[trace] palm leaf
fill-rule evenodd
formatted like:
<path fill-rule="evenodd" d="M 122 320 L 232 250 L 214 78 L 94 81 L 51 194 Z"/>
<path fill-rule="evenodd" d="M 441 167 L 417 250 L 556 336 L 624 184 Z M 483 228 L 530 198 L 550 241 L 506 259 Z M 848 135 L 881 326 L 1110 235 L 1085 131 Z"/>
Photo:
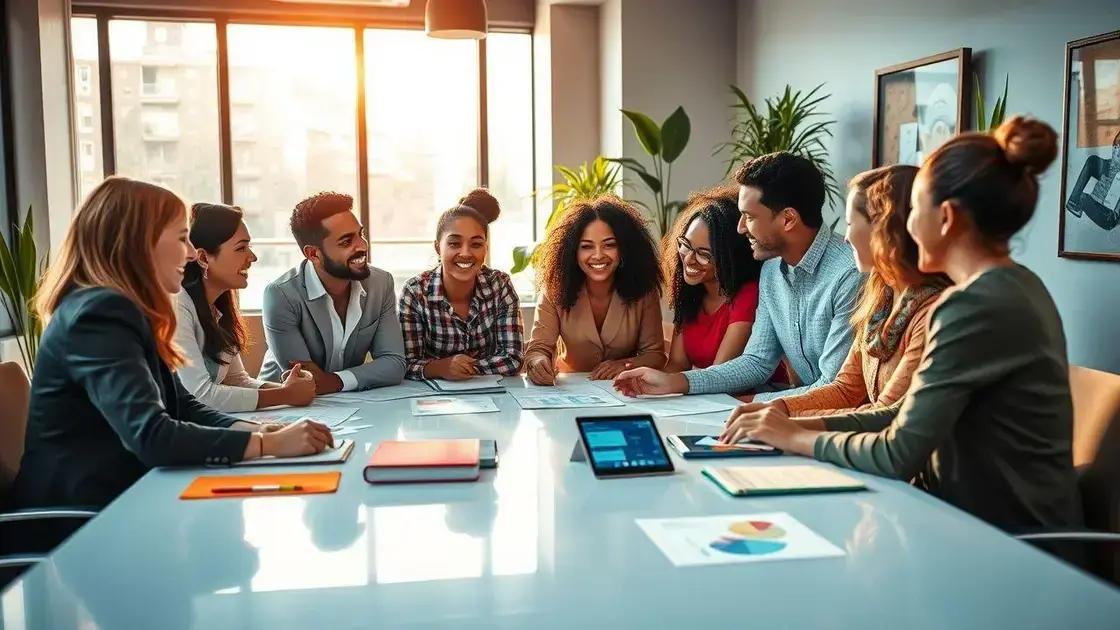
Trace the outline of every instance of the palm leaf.
<path fill-rule="evenodd" d="M 832 128 L 837 122 L 820 109 L 831 95 L 822 92 L 825 84 L 821 83 L 804 93 L 787 84 L 779 95 L 763 99 L 765 112 L 759 110 L 739 87 L 733 85 L 729 86 L 735 98 L 731 107 L 736 112 L 729 141 L 718 144 L 713 150 L 713 155 L 721 153 L 726 155 L 726 173 L 730 173 L 736 165 L 758 156 L 779 151 L 788 151 L 809 158 L 822 174 L 829 202 L 839 201 L 839 190 L 829 164 L 823 139 L 833 137 Z"/>

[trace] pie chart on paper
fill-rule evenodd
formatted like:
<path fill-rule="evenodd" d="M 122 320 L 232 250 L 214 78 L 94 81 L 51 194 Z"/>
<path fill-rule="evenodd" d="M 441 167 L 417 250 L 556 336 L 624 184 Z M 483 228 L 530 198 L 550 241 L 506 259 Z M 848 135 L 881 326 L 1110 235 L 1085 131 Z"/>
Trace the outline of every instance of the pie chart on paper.
<path fill-rule="evenodd" d="M 729 530 L 733 533 L 746 538 L 759 539 L 773 539 L 785 537 L 786 533 L 783 529 L 767 521 L 739 521 L 733 523 L 729 526 Z"/>
<path fill-rule="evenodd" d="M 769 540 L 758 540 L 727 538 L 722 538 L 713 542 L 709 545 L 714 549 L 726 553 L 741 555 L 763 555 L 777 552 L 785 548 L 788 545 L 784 542 Z"/>
<path fill-rule="evenodd" d="M 763 555 L 778 552 L 786 547 L 787 543 L 776 539 L 783 538 L 786 534 L 785 530 L 767 521 L 752 520 L 748 521 L 737 521 L 727 527 L 731 535 L 725 535 L 710 543 L 711 548 L 725 553 L 741 555 Z"/>

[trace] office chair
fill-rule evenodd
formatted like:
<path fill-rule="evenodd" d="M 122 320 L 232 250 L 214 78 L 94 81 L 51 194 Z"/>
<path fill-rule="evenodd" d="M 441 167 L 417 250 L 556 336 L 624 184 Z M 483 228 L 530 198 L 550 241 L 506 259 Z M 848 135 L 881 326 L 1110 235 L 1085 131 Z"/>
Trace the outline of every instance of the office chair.
<path fill-rule="evenodd" d="M 1120 586 L 1120 375 L 1071 365 L 1070 376 L 1074 410 L 1073 457 L 1078 476 L 1086 529 L 1070 531 L 1044 531 L 1018 535 L 1019 539 L 1043 546 L 1054 543 L 1079 545 L 1085 548 L 1087 569 L 1098 576 Z"/>
<path fill-rule="evenodd" d="M 0 366 L 0 445 L 0 505 L 6 503 L 7 493 L 17 473 L 24 446 L 30 393 L 30 384 L 21 366 L 13 362 L 2 362 Z M 96 511 L 83 508 L 54 507 L 48 508 L 37 508 L 0 512 L 0 530 L 10 529 L 11 524 L 19 523 L 23 524 L 59 520 L 86 521 L 97 515 Z M 0 557 L 0 588 L 5 586 L 23 571 L 44 559 L 47 553 L 41 550 L 20 550 L 18 542 L 11 542 L 13 536 L 5 535 L 0 538 L 6 541 L 4 552 Z"/>

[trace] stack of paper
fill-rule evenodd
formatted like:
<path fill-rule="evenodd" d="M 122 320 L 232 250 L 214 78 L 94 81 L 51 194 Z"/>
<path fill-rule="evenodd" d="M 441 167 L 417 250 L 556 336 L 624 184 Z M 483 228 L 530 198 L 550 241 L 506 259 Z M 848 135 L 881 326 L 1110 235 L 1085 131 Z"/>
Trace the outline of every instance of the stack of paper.
<path fill-rule="evenodd" d="M 432 390 L 441 393 L 502 393 L 506 391 L 505 386 L 501 383 L 502 377 L 498 375 L 478 375 L 465 380 L 455 381 L 440 379 L 428 379 L 424 381 Z"/>
<path fill-rule="evenodd" d="M 233 466 L 242 467 L 278 465 L 338 464 L 346 462 L 354 446 L 354 442 L 350 440 L 337 440 L 334 448 L 328 448 L 319 453 L 310 455 L 285 457 L 266 456 L 234 463 Z"/>
<path fill-rule="evenodd" d="M 332 427 L 341 425 L 360 410 L 354 407 L 340 407 L 325 405 L 316 405 L 311 407 L 303 409 L 287 407 L 229 414 L 241 419 L 257 422 L 293 423 L 305 418 L 312 419 Z"/>

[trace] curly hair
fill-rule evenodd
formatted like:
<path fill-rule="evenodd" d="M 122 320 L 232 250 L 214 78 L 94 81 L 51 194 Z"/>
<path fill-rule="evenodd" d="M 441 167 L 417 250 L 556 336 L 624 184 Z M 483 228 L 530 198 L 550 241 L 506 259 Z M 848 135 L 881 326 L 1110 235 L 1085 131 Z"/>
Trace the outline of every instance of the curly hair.
<path fill-rule="evenodd" d="M 577 202 L 569 206 L 549 232 L 539 249 L 539 257 L 536 264 L 536 287 L 567 312 L 574 306 L 586 278 L 579 266 L 577 256 L 581 238 L 586 227 L 595 220 L 601 220 L 611 228 L 617 241 L 621 269 L 614 274 L 614 289 L 625 303 L 632 303 L 655 291 L 660 295 L 662 278 L 655 245 L 647 229 L 648 223 L 632 205 L 614 195 L 603 195 L 590 200 Z"/>
<path fill-rule="evenodd" d="M 854 210 L 866 218 L 871 225 L 870 238 L 873 266 L 862 288 L 851 320 L 855 330 L 862 331 L 877 311 L 887 306 L 894 293 L 910 288 L 928 285 L 948 286 L 949 280 L 941 274 L 925 274 L 918 269 L 918 246 L 905 227 L 912 209 L 910 203 L 911 191 L 919 168 L 906 165 L 893 165 L 862 172 L 849 182 L 849 189 L 854 192 L 852 200 Z"/>
<path fill-rule="evenodd" d="M 689 285 L 684 280 L 683 263 L 678 253 L 677 239 L 683 236 L 694 220 L 702 220 L 708 227 L 711 251 L 720 294 L 728 298 L 734 297 L 746 282 L 758 280 L 762 264 L 753 258 L 748 238 L 737 231 L 740 214 L 737 204 L 738 190 L 736 186 L 724 185 L 692 194 L 670 232 L 663 239 L 661 256 L 668 300 L 674 313 L 673 323 L 676 327 L 695 320 L 701 309 L 705 288 L 700 285 Z"/>
<path fill-rule="evenodd" d="M 326 219 L 342 212 L 350 212 L 353 208 L 353 197 L 343 193 L 324 191 L 311 196 L 299 202 L 293 210 L 290 220 L 290 225 L 293 236 L 301 248 L 306 246 L 321 247 L 328 232 L 322 227 L 322 222 Z"/>

